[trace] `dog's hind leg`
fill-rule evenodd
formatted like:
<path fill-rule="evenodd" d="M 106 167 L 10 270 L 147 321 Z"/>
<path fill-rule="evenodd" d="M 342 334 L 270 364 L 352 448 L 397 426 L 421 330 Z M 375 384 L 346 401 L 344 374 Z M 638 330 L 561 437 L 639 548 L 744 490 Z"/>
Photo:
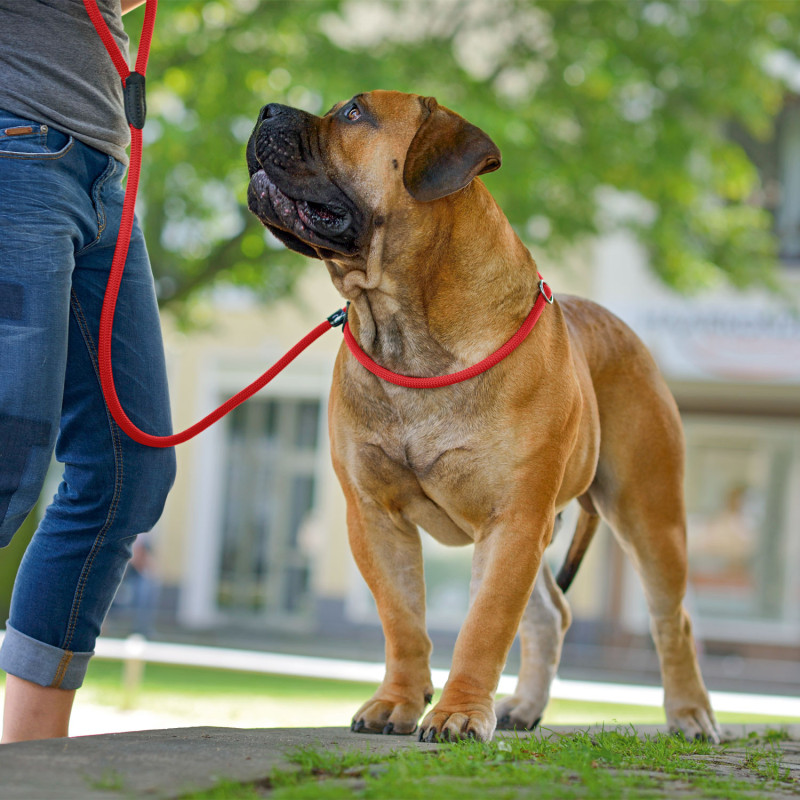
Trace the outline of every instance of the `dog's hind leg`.
<path fill-rule="evenodd" d="M 610 521 L 619 542 L 636 567 L 642 581 L 650 613 L 651 631 L 659 657 L 664 687 L 664 704 L 668 726 L 672 732 L 682 732 L 689 739 L 704 738 L 713 741 L 719 741 L 719 731 L 700 672 L 689 615 L 682 603 L 687 579 L 686 536 L 684 524 L 676 520 L 669 524 L 656 525 L 643 514 L 636 520 L 631 519 L 633 502 L 623 516 L 628 518 L 622 525 L 620 519 Z"/>
<path fill-rule="evenodd" d="M 639 400 L 635 406 L 628 406 L 626 414 L 607 414 L 604 422 L 606 431 L 596 480 L 590 492 L 592 501 L 614 532 L 623 549 L 631 559 L 642 581 L 651 620 L 651 630 L 660 661 L 664 690 L 664 703 L 668 726 L 673 732 L 681 731 L 688 738 L 705 738 L 718 742 L 719 732 L 699 668 L 689 615 L 683 605 L 688 575 L 686 520 L 683 492 L 683 438 L 677 411 L 672 401 L 653 384 L 642 384 L 627 390 Z"/>
<path fill-rule="evenodd" d="M 560 659 L 563 640 L 571 620 L 571 615 L 567 601 L 557 584 L 547 563 L 543 561 L 519 628 L 521 655 L 521 662 L 518 682 L 514 694 L 497 702 L 496 707 L 497 725 L 498 729 L 533 729 L 539 722 L 549 699 L 550 687 L 557 670 Z"/>

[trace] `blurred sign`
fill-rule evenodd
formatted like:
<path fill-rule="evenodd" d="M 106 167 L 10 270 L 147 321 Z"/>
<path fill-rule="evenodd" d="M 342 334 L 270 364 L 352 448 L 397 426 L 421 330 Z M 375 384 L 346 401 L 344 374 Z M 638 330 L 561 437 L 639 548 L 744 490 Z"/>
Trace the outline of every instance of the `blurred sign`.
<path fill-rule="evenodd" d="M 664 372 L 670 377 L 693 380 L 738 381 L 765 383 L 800 384 L 800 317 L 789 312 L 772 313 L 762 310 L 751 310 L 734 307 L 710 308 L 687 303 L 685 310 L 637 308 L 622 314 L 646 342 Z"/>

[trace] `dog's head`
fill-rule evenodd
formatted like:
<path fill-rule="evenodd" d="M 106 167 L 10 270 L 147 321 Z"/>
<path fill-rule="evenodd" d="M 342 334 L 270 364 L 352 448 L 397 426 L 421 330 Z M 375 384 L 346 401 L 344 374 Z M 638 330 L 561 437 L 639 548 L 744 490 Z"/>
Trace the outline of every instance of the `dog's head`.
<path fill-rule="evenodd" d="M 246 149 L 250 179 L 247 202 L 251 211 L 288 247 L 310 257 L 333 259 L 363 256 L 375 229 L 384 225 L 390 215 L 419 211 L 420 207 L 451 195 L 468 186 L 476 176 L 500 168 L 500 150 L 483 131 L 429 97 L 377 90 L 337 104 L 322 117 L 274 103 L 263 107 Z"/>

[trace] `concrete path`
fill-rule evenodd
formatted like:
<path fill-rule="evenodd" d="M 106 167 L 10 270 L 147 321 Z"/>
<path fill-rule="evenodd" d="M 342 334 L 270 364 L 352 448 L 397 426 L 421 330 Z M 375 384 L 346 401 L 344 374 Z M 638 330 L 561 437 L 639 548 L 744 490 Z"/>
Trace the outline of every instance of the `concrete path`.
<path fill-rule="evenodd" d="M 119 800 L 132 797 L 175 798 L 194 790 L 210 788 L 221 780 L 256 781 L 267 777 L 274 767 L 291 768 L 286 753 L 303 747 L 357 749 L 367 752 L 389 752 L 402 747 L 437 748 L 432 744 L 420 744 L 407 737 L 359 735 L 342 728 L 239 729 L 235 728 L 193 727 L 80 737 L 13 744 L 0 747 L 0 799 L 5 800 Z"/>
<path fill-rule="evenodd" d="M 408 747 L 434 749 L 443 745 L 417 743 L 413 738 L 356 734 L 342 728 L 239 729 L 234 728 L 195 727 L 90 736 L 0 746 L 0 800 L 119 800 L 142 797 L 171 800 L 192 791 L 210 788 L 221 780 L 256 782 L 267 777 L 274 767 L 292 769 L 286 754 L 301 747 L 386 752 Z M 784 764 L 800 779 L 800 725 L 788 728 L 792 740 L 784 743 Z M 726 738 L 742 737 L 753 731 L 763 731 L 766 726 L 725 726 Z M 653 734 L 664 729 L 653 726 L 636 727 L 641 734 Z M 554 735 L 587 728 L 552 728 Z"/>

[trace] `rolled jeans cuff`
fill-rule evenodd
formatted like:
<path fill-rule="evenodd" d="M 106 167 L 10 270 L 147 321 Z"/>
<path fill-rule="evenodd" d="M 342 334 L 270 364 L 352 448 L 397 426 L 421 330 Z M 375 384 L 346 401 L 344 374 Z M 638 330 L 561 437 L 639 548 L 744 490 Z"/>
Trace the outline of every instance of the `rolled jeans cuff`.
<path fill-rule="evenodd" d="M 79 688 L 82 684 L 91 658 L 95 652 L 75 652 L 62 649 L 34 639 L 18 631 L 7 623 L 6 630 L 0 649 L 0 669 L 19 678 L 47 687 L 71 690 Z"/>

